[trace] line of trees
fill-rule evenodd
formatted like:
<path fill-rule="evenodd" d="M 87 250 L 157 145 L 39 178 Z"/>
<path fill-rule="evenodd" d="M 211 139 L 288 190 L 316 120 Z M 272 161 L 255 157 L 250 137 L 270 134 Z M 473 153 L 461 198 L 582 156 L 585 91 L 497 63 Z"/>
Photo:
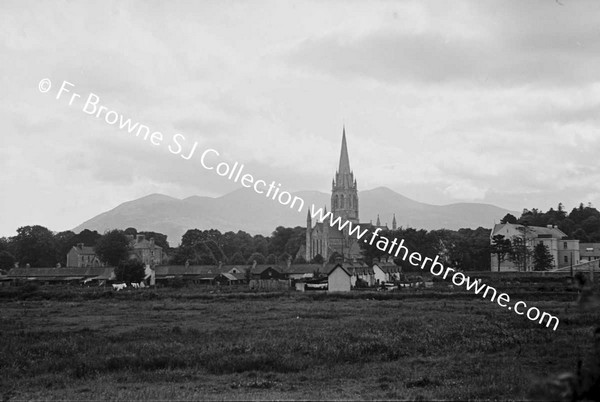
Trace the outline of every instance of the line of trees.
<path fill-rule="evenodd" d="M 261 235 L 253 236 L 243 231 L 222 233 L 214 229 L 207 230 L 191 229 L 184 234 L 181 245 L 175 248 L 170 247 L 165 234 L 151 231 L 137 231 L 134 227 L 123 230 L 112 230 L 100 235 L 97 231 L 84 230 L 77 235 L 71 231 L 54 232 L 40 225 L 19 227 L 16 236 L 0 238 L 0 269 L 10 269 L 17 263 L 22 267 L 45 267 L 66 266 L 67 254 L 72 247 L 81 244 L 93 247 L 100 260 L 111 266 L 117 266 L 120 261 L 126 260 L 129 249 L 129 241 L 127 236 L 145 235 L 146 239 L 154 238 L 155 244 L 161 247 L 171 258 L 171 263 L 182 265 L 186 263 L 195 264 L 216 264 L 220 262 L 232 264 L 273 263 L 287 262 L 290 258 L 296 263 L 305 263 L 304 258 L 299 252 L 305 241 L 305 227 L 288 228 L 280 226 L 268 237 Z"/>
<path fill-rule="evenodd" d="M 438 255 L 445 264 L 465 271 L 490 270 L 490 240 L 491 230 L 480 227 L 476 229 L 460 229 L 456 231 L 444 229 L 428 231 L 423 229 L 405 228 L 394 230 L 384 230 L 378 235 L 391 241 L 395 238 L 399 240 L 404 239 L 403 245 L 412 252 L 417 251 L 423 256 L 433 257 Z M 361 250 L 367 263 L 371 264 L 373 260 L 387 257 L 385 253 L 376 247 L 376 241 L 373 245 L 360 241 Z M 394 262 L 408 272 L 413 271 L 420 271 L 420 267 L 415 267 L 409 263 L 404 261 L 400 258 L 395 258 Z"/>
<path fill-rule="evenodd" d="M 530 226 L 540 226 L 555 225 L 570 238 L 579 240 L 584 243 L 589 242 L 600 242 L 600 212 L 589 202 L 586 207 L 582 202 L 578 207 L 572 209 L 570 213 L 567 213 L 562 203 L 558 203 L 557 209 L 551 208 L 548 211 L 544 212 L 535 208 L 531 209 L 524 209 L 520 217 L 518 218 L 511 214 L 507 214 L 501 221 L 501 223 L 515 223 Z"/>

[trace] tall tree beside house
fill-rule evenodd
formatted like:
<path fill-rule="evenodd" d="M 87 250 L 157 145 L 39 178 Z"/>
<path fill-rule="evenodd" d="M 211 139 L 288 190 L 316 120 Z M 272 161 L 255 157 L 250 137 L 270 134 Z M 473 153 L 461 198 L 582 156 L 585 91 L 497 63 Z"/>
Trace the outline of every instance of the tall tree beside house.
<path fill-rule="evenodd" d="M 510 239 L 506 239 L 504 235 L 496 235 L 492 237 L 491 252 L 496 255 L 498 264 L 498 273 L 500 270 L 501 265 L 510 254 L 512 250 L 512 245 Z"/>
<path fill-rule="evenodd" d="M 529 228 L 525 227 L 518 229 L 524 233 L 520 236 L 513 236 L 511 240 L 511 249 L 509 254 L 509 258 L 517 267 L 519 271 L 527 271 L 532 251 L 527 245 L 528 234 Z"/>
<path fill-rule="evenodd" d="M 126 235 L 136 237 L 136 236 L 138 233 L 136 228 L 132 227 L 128 227 L 128 228 L 124 230 L 124 232 Z"/>
<path fill-rule="evenodd" d="M 126 261 L 120 261 L 114 271 L 116 280 L 121 282 L 132 283 L 139 283 L 144 279 L 145 275 L 145 264 L 137 259 L 131 259 Z"/>
<path fill-rule="evenodd" d="M 518 219 L 513 215 L 509 213 L 508 213 L 501 219 L 500 223 L 503 224 L 509 223 L 510 224 L 516 224 Z"/>
<path fill-rule="evenodd" d="M 136 234 L 141 234 L 145 236 L 145 239 L 154 239 L 155 245 L 159 246 L 164 250 L 162 251 L 166 252 L 170 249 L 169 244 L 167 239 L 167 235 L 158 232 L 150 231 L 141 231 Z"/>
<path fill-rule="evenodd" d="M 536 271 L 544 271 L 550 269 L 554 267 L 554 260 L 552 255 L 550 251 L 547 246 L 542 243 L 538 243 L 534 248 L 533 255 L 533 269 Z"/>
<path fill-rule="evenodd" d="M 67 255 L 70 250 L 75 244 L 73 240 L 76 235 L 71 231 L 64 231 L 55 234 L 56 248 L 57 258 L 58 262 L 62 264 L 62 266 L 66 266 L 67 260 Z"/>
<path fill-rule="evenodd" d="M 76 245 L 79 243 L 89 246 L 95 246 L 96 242 L 103 236 L 96 231 L 92 231 L 88 229 L 83 229 L 80 233 L 75 235 L 71 240 L 72 246 Z"/>
<path fill-rule="evenodd" d="M 31 267 L 54 267 L 57 263 L 56 241 L 52 232 L 45 227 L 37 225 L 21 227 L 17 229 L 17 236 L 11 238 L 10 241 L 14 256 L 21 265 L 30 264 Z"/>
<path fill-rule="evenodd" d="M 100 260 L 111 266 L 117 266 L 122 261 L 127 260 L 129 251 L 131 247 L 129 238 L 127 236 L 122 230 L 114 229 L 116 230 L 107 231 L 97 242 L 94 248 L 96 254 Z"/>

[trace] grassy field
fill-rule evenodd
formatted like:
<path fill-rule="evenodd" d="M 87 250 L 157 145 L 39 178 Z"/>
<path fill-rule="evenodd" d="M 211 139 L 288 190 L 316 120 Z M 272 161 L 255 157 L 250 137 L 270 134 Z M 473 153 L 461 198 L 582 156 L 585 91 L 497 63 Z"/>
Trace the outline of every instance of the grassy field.
<path fill-rule="evenodd" d="M 160 399 L 165 400 L 230 399 L 522 399 L 537 395 L 531 390 L 548 376 L 574 370 L 578 361 L 590 353 L 593 328 L 599 323 L 600 313 L 579 311 L 574 305 L 575 293 L 520 293 L 524 301 L 534 300 L 539 308 L 559 316 L 561 323 L 556 332 L 515 315 L 490 302 L 464 294 L 421 293 L 405 294 L 354 292 L 346 296 L 293 293 L 254 294 L 212 294 L 196 289 L 148 289 L 117 293 L 107 289 L 37 288 L 0 288 L 0 388 L 5 399 Z"/>

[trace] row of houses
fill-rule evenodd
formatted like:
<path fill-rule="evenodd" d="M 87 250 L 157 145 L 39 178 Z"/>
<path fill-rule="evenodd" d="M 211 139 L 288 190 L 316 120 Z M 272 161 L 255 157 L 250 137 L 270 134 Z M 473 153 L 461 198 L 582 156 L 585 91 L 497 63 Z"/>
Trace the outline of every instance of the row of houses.
<path fill-rule="evenodd" d="M 157 266 L 150 270 L 149 264 L 146 269 L 146 280 L 148 285 L 173 281 L 181 281 L 192 284 L 213 284 L 228 285 L 246 283 L 253 281 L 288 281 L 290 287 L 297 282 L 306 282 L 318 280 L 326 282 L 333 272 L 335 280 L 330 289 L 348 290 L 352 287 L 359 286 L 375 286 L 400 279 L 401 269 L 396 265 L 384 263 L 376 263 L 372 266 L 368 266 L 362 263 L 339 263 L 335 264 L 301 264 L 271 265 L 267 264 L 248 266 L 241 265 L 179 266 L 171 265 Z M 7 282 L 17 282 L 32 281 L 49 284 L 56 283 L 107 284 L 115 281 L 114 268 L 108 267 L 68 267 L 66 268 L 13 268 L 4 276 L 0 280 Z"/>

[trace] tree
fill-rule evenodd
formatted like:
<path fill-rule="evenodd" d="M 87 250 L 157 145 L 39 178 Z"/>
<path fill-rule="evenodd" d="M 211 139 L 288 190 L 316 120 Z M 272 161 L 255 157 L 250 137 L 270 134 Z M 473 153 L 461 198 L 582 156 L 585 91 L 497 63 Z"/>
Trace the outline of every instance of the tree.
<path fill-rule="evenodd" d="M 500 267 L 502 262 L 505 261 L 507 255 L 511 254 L 512 247 L 510 239 L 506 239 L 504 235 L 496 235 L 492 237 L 492 241 L 491 252 L 496 255 L 498 263 L 498 272 L 500 272 Z"/>
<path fill-rule="evenodd" d="M 277 256 L 274 254 L 269 254 L 266 258 L 266 264 L 276 264 L 277 262 Z"/>
<path fill-rule="evenodd" d="M 291 255 L 286 252 L 283 252 L 278 258 L 278 262 L 282 264 L 287 264 L 288 260 L 290 260 L 292 259 Z"/>
<path fill-rule="evenodd" d="M 67 254 L 76 243 L 73 243 L 73 240 L 76 235 L 71 231 L 63 231 L 55 234 L 56 250 L 57 254 L 56 257 L 59 262 L 64 266 L 66 266 Z"/>
<path fill-rule="evenodd" d="M 329 258 L 329 263 L 336 263 L 338 258 L 342 258 L 343 261 L 343 256 L 339 253 L 336 251 L 334 251 Z"/>
<path fill-rule="evenodd" d="M 167 235 L 160 233 L 152 231 L 141 231 L 143 232 L 139 232 L 136 234 L 141 234 L 145 236 L 145 239 L 149 240 L 153 238 L 155 243 L 155 245 L 160 246 L 163 250 L 163 252 L 167 252 L 170 248 L 169 244 L 167 240 Z"/>
<path fill-rule="evenodd" d="M 134 237 L 138 234 L 137 229 L 132 227 L 128 227 L 128 228 L 124 230 L 125 235 L 133 236 Z"/>
<path fill-rule="evenodd" d="M 8 269 L 13 267 L 15 263 L 15 258 L 10 252 L 6 251 L 0 251 L 0 269 Z"/>
<path fill-rule="evenodd" d="M 145 275 L 145 267 L 144 263 L 136 259 L 131 259 L 126 261 L 120 261 L 114 272 L 117 281 L 129 283 L 139 283 L 144 279 Z"/>
<path fill-rule="evenodd" d="M 527 226 L 523 226 L 518 228 L 522 235 L 520 236 L 513 236 L 511 240 L 512 245 L 511 250 L 509 254 L 509 259 L 518 266 L 519 271 L 527 271 L 528 266 L 528 262 L 532 252 L 527 243 L 528 241 L 530 230 Z"/>
<path fill-rule="evenodd" d="M 552 255 L 550 251 L 547 246 L 542 243 L 538 243 L 535 247 L 533 252 L 534 268 L 535 271 L 544 271 L 553 268 L 554 264 L 554 260 Z"/>
<path fill-rule="evenodd" d="M 107 232 L 99 239 L 95 247 L 95 252 L 99 259 L 111 266 L 117 266 L 122 261 L 127 260 L 128 254 L 131 247 L 129 239 L 123 231 L 116 229 Z"/>
<path fill-rule="evenodd" d="M 304 256 L 297 254 L 297 255 L 293 262 L 295 264 L 306 264 L 307 262 Z"/>
<path fill-rule="evenodd" d="M 73 244 L 71 245 L 75 245 L 78 243 L 82 243 L 88 246 L 95 246 L 96 242 L 103 236 L 96 231 L 91 231 L 87 229 L 84 229 L 72 239 Z"/>
<path fill-rule="evenodd" d="M 316 254 L 311 261 L 311 263 L 320 264 L 322 264 L 324 261 L 324 257 L 320 254 Z"/>
<path fill-rule="evenodd" d="M 34 226 L 25 226 L 17 229 L 17 236 L 11 238 L 12 247 L 14 251 L 13 255 L 23 265 L 28 264 L 32 267 L 54 267 L 58 262 L 57 258 L 56 243 L 53 233 L 45 227 L 36 225 Z"/>
<path fill-rule="evenodd" d="M 257 264 L 264 264 L 266 260 L 263 254 L 258 252 L 255 252 L 251 254 L 247 261 L 247 264 L 253 264 L 255 260 Z"/>
<path fill-rule="evenodd" d="M 501 219 L 500 223 L 505 224 L 507 223 L 512 224 L 516 224 L 517 222 L 517 218 L 513 215 L 509 213 L 508 213 Z"/>
<path fill-rule="evenodd" d="M 246 261 L 243 256 L 240 252 L 236 252 L 229 260 L 229 263 L 235 265 L 241 265 L 245 264 Z"/>

